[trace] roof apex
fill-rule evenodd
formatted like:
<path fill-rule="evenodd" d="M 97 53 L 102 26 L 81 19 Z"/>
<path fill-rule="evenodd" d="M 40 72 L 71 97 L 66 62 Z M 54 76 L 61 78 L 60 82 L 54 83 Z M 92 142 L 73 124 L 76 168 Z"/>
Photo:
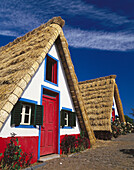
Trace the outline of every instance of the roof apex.
<path fill-rule="evenodd" d="M 47 26 L 51 24 L 58 24 L 61 28 L 65 25 L 65 21 L 59 16 L 58 17 L 54 17 L 47 22 L 46 25 Z"/>

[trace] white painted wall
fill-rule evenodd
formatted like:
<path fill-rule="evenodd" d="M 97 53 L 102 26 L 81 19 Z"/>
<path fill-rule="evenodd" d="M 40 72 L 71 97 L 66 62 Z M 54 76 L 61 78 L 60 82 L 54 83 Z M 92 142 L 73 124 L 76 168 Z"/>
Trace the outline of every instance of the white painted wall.
<path fill-rule="evenodd" d="M 41 85 L 60 91 L 60 109 L 62 109 L 62 107 L 66 107 L 67 108 L 72 109 L 72 111 L 75 111 L 72 99 L 70 93 L 69 89 L 65 75 L 61 62 L 59 56 L 55 43 L 50 50 L 49 53 L 51 55 L 58 60 L 59 60 L 59 79 L 58 86 L 53 85 L 48 83 L 44 81 L 44 76 L 45 60 L 43 61 L 38 70 L 27 87 L 23 93 L 21 97 L 27 99 L 37 101 L 38 104 L 41 104 Z M 11 116 L 10 115 L 0 134 L 0 137 L 5 137 L 12 136 L 9 134 L 13 132 L 17 134 L 17 136 L 38 136 L 38 125 L 37 128 L 19 128 L 11 127 L 10 124 L 11 120 Z M 70 129 L 60 129 L 60 135 L 71 134 L 79 134 L 80 132 L 80 128 L 78 124 L 78 120 L 77 119 L 76 126 L 77 127 Z"/>

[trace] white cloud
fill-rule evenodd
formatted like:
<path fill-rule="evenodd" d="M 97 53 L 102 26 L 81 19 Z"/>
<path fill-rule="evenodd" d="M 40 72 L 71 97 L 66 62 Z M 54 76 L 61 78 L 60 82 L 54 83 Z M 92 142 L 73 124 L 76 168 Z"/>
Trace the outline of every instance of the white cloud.
<path fill-rule="evenodd" d="M 37 0 L 24 1 L 20 0 L 3 0 L 0 4 L 0 34 L 3 35 L 20 36 L 29 31 L 40 25 L 43 21 L 45 22 L 49 19 L 56 15 L 66 16 L 62 18 L 65 19 L 67 18 L 65 17 L 72 18 L 72 16 L 75 23 L 75 18 L 80 16 L 86 19 L 86 21 L 93 21 L 97 22 L 101 29 L 100 31 L 86 31 L 79 29 L 67 27 L 68 23 L 66 23 L 65 28 L 65 34 L 68 40 L 70 45 L 76 48 L 78 47 L 83 48 L 90 48 L 108 50 L 118 50 L 123 51 L 130 50 L 134 49 L 134 38 L 133 31 L 134 21 L 130 20 L 125 16 L 122 16 L 107 9 L 101 9 L 88 3 L 88 5 L 81 0 L 74 1 L 70 0 L 54 0 L 50 1 L 44 0 L 37 1 Z M 116 33 L 106 32 L 103 30 L 106 27 L 124 26 L 125 23 L 124 33 L 120 31 Z M 83 21 L 78 25 L 83 24 L 88 24 Z"/>
<path fill-rule="evenodd" d="M 90 4 L 85 3 L 81 0 L 74 1 L 70 0 L 50 0 L 52 1 L 42 0 L 39 1 L 35 0 L 26 1 L 18 0 L 3 0 L 0 4 L 0 24 L 3 28 L 7 29 L 7 26 L 9 29 L 16 28 L 20 28 L 20 30 L 26 30 L 28 31 L 40 25 L 42 21 L 46 22 L 49 19 L 54 16 L 61 15 L 61 16 L 65 16 L 69 18 L 74 17 L 81 16 L 89 20 L 97 20 L 99 25 L 100 24 L 107 25 L 109 26 L 113 24 L 117 25 L 126 24 L 134 24 L 134 21 L 130 21 L 127 17 L 119 15 L 107 9 L 103 9 L 97 8 L 97 7 Z"/>
<path fill-rule="evenodd" d="M 134 50 L 134 34 L 128 34 L 127 32 L 109 33 L 105 32 L 89 31 L 80 30 L 80 29 L 67 28 L 66 30 L 65 28 L 65 35 L 69 43 L 69 45 L 75 48 L 84 48 L 97 49 L 104 50 L 121 51 Z"/>
<path fill-rule="evenodd" d="M 66 7 L 69 10 L 67 10 L 68 14 L 73 15 L 79 15 L 83 16 L 82 15 L 86 17 L 87 18 L 101 20 L 101 21 L 107 23 L 105 22 L 110 22 L 112 24 L 116 24 L 118 25 L 127 23 L 131 22 L 124 16 L 121 16 L 107 9 L 100 9 L 90 4 L 86 4 L 83 2 L 79 0 L 80 1 L 72 1 L 69 3 L 68 4 Z M 68 7 L 69 4 L 70 7 L 68 8 Z"/>
<path fill-rule="evenodd" d="M 16 37 L 19 36 L 17 32 L 12 31 L 8 30 L 0 30 L 0 35 L 8 36 L 12 36 Z"/>

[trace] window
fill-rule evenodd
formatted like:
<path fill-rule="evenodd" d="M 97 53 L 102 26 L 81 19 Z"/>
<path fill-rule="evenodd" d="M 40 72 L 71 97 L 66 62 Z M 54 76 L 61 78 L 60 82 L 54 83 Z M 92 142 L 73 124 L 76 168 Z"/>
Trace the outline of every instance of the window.
<path fill-rule="evenodd" d="M 65 116 L 64 121 L 65 119 L 65 125 L 63 126 L 68 126 L 68 112 L 65 112 Z"/>
<path fill-rule="evenodd" d="M 66 110 L 62 109 L 61 112 L 61 126 L 64 127 L 75 127 L 76 125 L 76 114 L 77 113 Z"/>
<path fill-rule="evenodd" d="M 46 62 L 46 80 L 51 82 L 55 84 L 57 84 L 57 61 L 53 59 L 47 55 Z"/>
<path fill-rule="evenodd" d="M 20 124 L 29 125 L 30 125 L 31 115 L 31 106 L 29 105 L 22 105 L 21 114 Z"/>
<path fill-rule="evenodd" d="M 11 123 L 12 127 L 14 124 L 14 126 L 23 125 L 42 125 L 43 123 L 43 107 L 42 105 L 38 105 L 30 103 L 24 102 L 19 101 L 14 107 L 11 113 Z"/>

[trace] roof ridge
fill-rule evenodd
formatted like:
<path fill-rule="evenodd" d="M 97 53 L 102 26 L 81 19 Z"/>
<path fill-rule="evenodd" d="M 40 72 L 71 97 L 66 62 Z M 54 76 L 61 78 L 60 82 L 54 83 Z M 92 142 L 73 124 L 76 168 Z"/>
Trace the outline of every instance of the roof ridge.
<path fill-rule="evenodd" d="M 114 80 L 116 77 L 116 75 L 108 75 L 110 76 L 101 77 L 94 79 L 82 81 L 78 82 L 78 84 L 83 84 L 93 82 L 102 80 L 111 79 L 113 78 Z"/>

